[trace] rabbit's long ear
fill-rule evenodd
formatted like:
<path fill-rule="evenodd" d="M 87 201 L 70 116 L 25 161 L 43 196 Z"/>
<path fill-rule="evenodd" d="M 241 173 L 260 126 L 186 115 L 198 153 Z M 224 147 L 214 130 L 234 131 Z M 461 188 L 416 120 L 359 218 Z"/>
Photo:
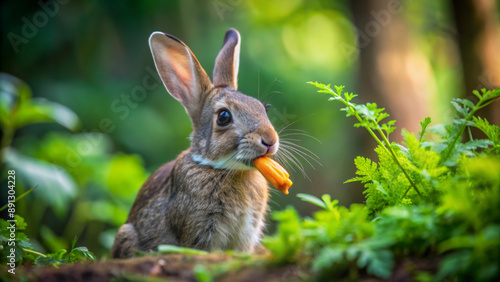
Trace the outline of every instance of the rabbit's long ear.
<path fill-rule="evenodd" d="M 171 35 L 159 32 L 154 32 L 149 39 L 149 43 L 157 70 L 163 82 L 169 93 L 185 107 L 188 114 L 193 118 L 199 113 L 202 99 L 201 98 L 202 94 L 212 87 L 212 83 L 194 55 L 191 51 L 182 41 Z"/>
<path fill-rule="evenodd" d="M 216 59 L 213 74 L 214 85 L 217 87 L 229 87 L 237 91 L 237 78 L 239 66 L 240 46 L 241 39 L 238 31 L 234 29 L 229 29 L 225 35 L 223 46 L 218 55 Z"/>

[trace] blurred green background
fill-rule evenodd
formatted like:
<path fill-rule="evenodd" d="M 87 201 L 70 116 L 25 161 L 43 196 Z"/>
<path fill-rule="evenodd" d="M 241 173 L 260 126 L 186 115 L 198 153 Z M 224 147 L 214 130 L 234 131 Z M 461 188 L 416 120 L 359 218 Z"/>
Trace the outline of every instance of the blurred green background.
<path fill-rule="evenodd" d="M 293 204 L 304 215 L 311 214 L 313 207 L 298 200 L 294 194 L 307 193 L 319 196 L 328 192 L 343 205 L 363 201 L 362 187 L 355 183 L 342 184 L 354 175 L 353 159 L 358 155 L 371 155 L 374 145 L 367 142 L 368 134 L 352 127 L 354 122 L 305 82 L 310 81 L 345 85 L 347 90 L 360 94 L 359 101 L 383 103 L 398 121 L 397 126 L 416 132 L 418 121 L 429 115 L 436 122 L 448 119 L 452 113 L 448 106 L 450 97 L 461 96 L 467 86 L 463 79 L 461 54 L 450 1 L 380 1 L 364 8 L 365 14 L 357 8 L 363 1 L 278 0 L 272 1 L 217 0 L 213 1 L 3 1 L 1 5 L 1 72 L 14 76 L 2 76 L 2 178 L 4 183 L 8 169 L 16 169 L 18 195 L 36 185 L 37 189 L 17 204 L 17 213 L 25 218 L 28 225 L 27 233 L 39 250 L 54 251 L 68 247 L 74 236 L 98 256 L 107 256 L 117 228 L 124 223 L 137 191 L 150 173 L 189 146 L 190 121 L 182 106 L 170 96 L 159 81 L 147 41 L 153 30 L 175 35 L 189 46 L 207 72 L 211 73 L 226 30 L 231 27 L 238 29 L 242 37 L 239 90 L 273 105 L 268 115 L 277 130 L 285 128 L 303 130 L 313 138 L 303 135 L 296 142 L 319 156 L 321 164 L 300 158 L 308 177 L 303 176 L 297 168 L 290 168 L 294 185 L 289 196 L 272 190 L 271 210 L 277 210 Z M 493 75 L 476 78 L 484 84 L 498 81 Z M 15 107 L 23 109 L 17 112 L 16 122 L 10 120 Z M 15 77 L 23 81 L 31 88 L 27 90 Z M 7 197 L 1 193 L 2 205 Z M 496 6 L 492 14 L 499 15 Z M 268 233 L 274 229 L 271 221 Z M 393 139 L 400 140 L 396 132 Z"/>

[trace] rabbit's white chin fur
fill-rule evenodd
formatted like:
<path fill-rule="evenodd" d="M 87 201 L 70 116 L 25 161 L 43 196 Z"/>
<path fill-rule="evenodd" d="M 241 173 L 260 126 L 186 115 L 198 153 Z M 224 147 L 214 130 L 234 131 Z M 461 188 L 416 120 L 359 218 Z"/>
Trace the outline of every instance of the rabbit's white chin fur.
<path fill-rule="evenodd" d="M 234 156 L 235 155 L 231 155 L 214 160 L 210 160 L 205 158 L 202 156 L 197 154 L 193 154 L 192 157 L 193 161 L 194 161 L 202 165 L 207 165 L 212 167 L 215 169 L 220 169 L 243 170 L 251 170 L 256 168 L 249 166 L 237 160 Z"/>

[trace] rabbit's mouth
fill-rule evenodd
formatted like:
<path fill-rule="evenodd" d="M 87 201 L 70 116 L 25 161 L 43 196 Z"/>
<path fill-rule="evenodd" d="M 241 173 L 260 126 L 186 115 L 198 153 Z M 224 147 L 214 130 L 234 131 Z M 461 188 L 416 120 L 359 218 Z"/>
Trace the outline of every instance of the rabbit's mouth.
<path fill-rule="evenodd" d="M 192 157 L 193 160 L 201 165 L 205 165 L 210 166 L 215 169 L 239 170 L 250 170 L 254 169 L 251 162 L 256 158 L 246 158 L 237 152 L 215 160 L 212 160 L 205 158 L 201 155 L 197 154 L 193 154 Z"/>
<path fill-rule="evenodd" d="M 271 156 L 275 154 L 278 150 L 279 142 L 275 142 L 271 145 L 268 145 L 260 139 L 262 138 L 257 139 L 259 145 L 256 145 L 255 140 L 247 137 L 240 141 L 237 149 L 226 155 L 215 159 L 213 159 L 208 156 L 201 154 L 192 154 L 192 160 L 202 165 L 210 166 L 215 169 L 238 170 L 251 170 L 255 169 L 252 164 L 254 160 L 260 157 Z"/>

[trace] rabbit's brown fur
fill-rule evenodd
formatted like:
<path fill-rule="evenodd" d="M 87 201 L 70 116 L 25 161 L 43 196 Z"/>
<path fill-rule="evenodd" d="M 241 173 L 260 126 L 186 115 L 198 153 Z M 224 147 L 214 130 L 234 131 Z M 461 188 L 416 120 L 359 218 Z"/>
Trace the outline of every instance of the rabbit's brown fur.
<path fill-rule="evenodd" d="M 226 34 L 223 47 L 216 59 L 213 85 L 187 46 L 176 38 L 168 34 L 154 33 L 149 40 L 158 71 L 167 89 L 185 108 L 193 124 L 190 148 L 179 155 L 175 160 L 165 164 L 152 174 L 139 191 L 126 223 L 118 230 L 112 250 L 112 256 L 116 258 L 132 257 L 135 250 L 144 251 L 155 250 L 159 244 L 170 244 L 206 250 L 219 250 L 232 249 L 244 252 L 251 252 L 259 244 L 263 231 L 265 215 L 268 208 L 269 188 L 263 176 L 251 167 L 252 160 L 261 156 L 274 154 L 279 147 L 279 138 L 267 117 L 265 107 L 257 100 L 238 92 L 236 78 L 238 70 L 240 37 L 236 30 L 230 29 Z M 218 124 L 218 115 L 222 110 L 231 113 L 231 124 Z"/>

